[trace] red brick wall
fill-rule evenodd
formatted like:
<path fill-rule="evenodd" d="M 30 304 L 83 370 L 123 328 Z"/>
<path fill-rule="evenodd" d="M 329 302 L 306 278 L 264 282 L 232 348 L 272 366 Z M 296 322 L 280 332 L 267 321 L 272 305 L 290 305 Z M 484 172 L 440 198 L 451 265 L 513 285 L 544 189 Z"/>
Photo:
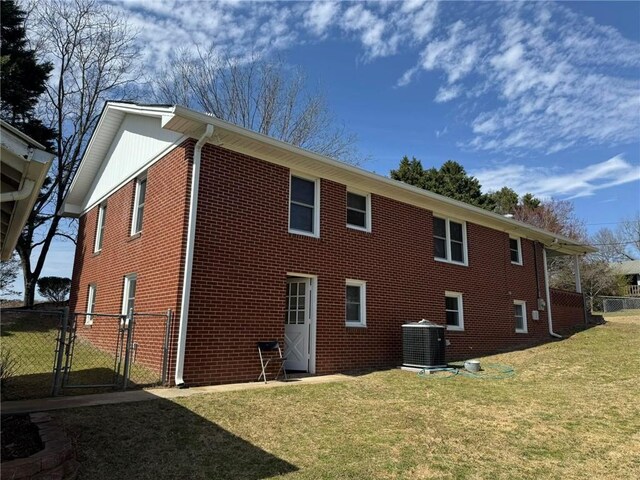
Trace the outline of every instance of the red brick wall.
<path fill-rule="evenodd" d="M 317 239 L 288 233 L 289 169 L 213 146 L 206 146 L 203 152 L 201 186 L 185 366 L 185 381 L 189 384 L 219 383 L 255 379 L 260 374 L 255 341 L 284 337 L 285 288 L 288 271 L 318 276 L 316 371 L 325 373 L 398 364 L 401 359 L 401 324 L 423 318 L 444 324 L 444 291 L 463 292 L 465 332 L 447 332 L 449 359 L 463 359 L 548 338 L 546 316 L 542 311 L 538 321 L 531 320 L 531 311 L 537 307 L 533 242 L 522 240 L 524 267 L 510 264 L 508 234 L 467 223 L 469 267 L 435 262 L 433 256 L 431 212 L 376 195 L 372 196 L 372 233 L 366 233 L 346 228 L 346 186 L 327 180 L 321 181 L 321 237 Z M 367 328 L 345 328 L 345 282 L 347 278 L 367 281 Z M 514 299 L 527 301 L 529 334 L 516 334 L 512 303 Z M 537 255 L 540 296 L 544 296 L 542 249 L 537 245 Z"/>
<path fill-rule="evenodd" d="M 71 311 L 86 312 L 89 283 L 97 284 L 95 312 L 106 314 L 121 314 L 125 274 L 137 273 L 136 312 L 163 312 L 170 308 L 179 316 L 189 197 L 189 188 L 193 142 L 188 141 L 151 166 L 147 173 L 147 187 L 142 232 L 134 236 L 130 235 L 136 181 L 132 180 L 108 197 L 102 251 L 93 253 L 97 222 L 98 206 L 93 208 L 80 218 L 77 250 L 75 259 L 70 307 Z M 164 319 L 159 317 L 141 317 L 137 319 L 134 339 L 138 346 L 136 360 L 159 371 L 161 367 L 162 350 L 164 334 Z M 118 319 L 95 316 L 92 327 L 84 326 L 84 318 L 79 318 L 78 333 L 99 347 L 110 352 L 114 351 Z M 178 320 L 174 320 L 173 345 Z M 170 364 L 172 369 L 176 361 L 172 358 Z"/>
<path fill-rule="evenodd" d="M 582 327 L 585 323 L 584 310 L 584 302 L 583 295 L 580 293 L 566 291 L 550 288 L 551 307 L 554 333 L 569 333 L 573 331 L 578 327 Z"/>

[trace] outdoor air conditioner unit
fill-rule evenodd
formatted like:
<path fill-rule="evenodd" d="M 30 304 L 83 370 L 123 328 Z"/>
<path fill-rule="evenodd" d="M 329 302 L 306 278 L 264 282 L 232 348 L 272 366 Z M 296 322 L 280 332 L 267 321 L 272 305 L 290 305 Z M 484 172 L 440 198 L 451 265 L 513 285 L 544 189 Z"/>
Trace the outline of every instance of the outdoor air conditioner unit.
<path fill-rule="evenodd" d="M 434 323 L 423 320 L 424 321 L 410 323 L 402 325 L 403 337 L 403 365 L 407 367 L 433 368 L 446 366 L 445 357 L 445 327 Z"/>

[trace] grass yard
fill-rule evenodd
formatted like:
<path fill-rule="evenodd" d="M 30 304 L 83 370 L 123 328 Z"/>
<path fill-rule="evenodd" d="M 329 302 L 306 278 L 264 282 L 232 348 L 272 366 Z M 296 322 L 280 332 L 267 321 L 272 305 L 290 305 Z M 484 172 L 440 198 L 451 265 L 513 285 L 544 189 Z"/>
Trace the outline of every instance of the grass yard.
<path fill-rule="evenodd" d="M 25 312 L 3 313 L 0 342 L 0 357 L 4 359 L 8 358 L 10 376 L 4 383 L 2 390 L 2 400 L 12 400 L 46 397 L 51 395 L 52 388 L 54 359 L 60 316 L 52 314 Z M 85 339 L 79 336 L 76 340 L 72 365 L 68 384 L 109 384 L 114 381 L 115 341 L 113 347 L 113 352 L 109 353 L 98 349 Z M 159 374 L 141 365 L 133 364 L 131 370 L 131 387 L 138 385 L 151 385 L 158 382 Z M 111 389 L 65 389 L 65 395 L 103 392 Z"/>
<path fill-rule="evenodd" d="M 484 363 L 497 362 L 514 366 L 518 375 L 502 381 L 478 380 L 457 376 L 449 379 L 425 378 L 397 370 L 372 373 L 346 382 L 198 395 L 171 401 L 163 400 L 69 410 L 59 413 L 77 445 L 84 479 L 136 478 L 141 479 L 258 479 L 282 476 L 288 479 L 516 479 L 523 478 L 566 479 L 640 479 L 640 383 L 639 378 L 640 324 L 609 322 L 560 342 L 482 359 Z"/>

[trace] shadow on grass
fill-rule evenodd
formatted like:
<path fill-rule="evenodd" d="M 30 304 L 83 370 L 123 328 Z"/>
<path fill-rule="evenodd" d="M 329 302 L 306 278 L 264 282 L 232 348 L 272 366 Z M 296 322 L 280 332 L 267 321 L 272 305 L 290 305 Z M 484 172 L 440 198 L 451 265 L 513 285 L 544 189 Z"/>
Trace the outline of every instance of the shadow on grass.
<path fill-rule="evenodd" d="M 75 444 L 80 464 L 80 478 L 102 479 L 125 478 L 148 479 L 235 479 L 258 480 L 297 471 L 297 467 L 172 401 L 161 399 L 123 405 L 109 405 L 64 411 L 59 413 L 63 420 L 64 426 Z"/>
<path fill-rule="evenodd" d="M 61 392 L 62 396 L 113 392 L 122 390 L 122 376 L 116 377 L 114 369 L 101 367 L 95 368 L 87 368 L 70 372 L 69 378 Z M 16 374 L 7 379 L 3 385 L 1 396 L 2 401 L 10 401 L 51 397 L 53 384 L 53 372 L 41 372 L 37 373 Z M 158 385 L 157 375 L 153 381 L 148 376 L 142 375 L 137 379 L 135 373 L 140 368 L 132 370 L 132 377 L 127 384 L 127 390 L 141 389 Z M 96 387 L 90 385 L 105 385 Z"/>

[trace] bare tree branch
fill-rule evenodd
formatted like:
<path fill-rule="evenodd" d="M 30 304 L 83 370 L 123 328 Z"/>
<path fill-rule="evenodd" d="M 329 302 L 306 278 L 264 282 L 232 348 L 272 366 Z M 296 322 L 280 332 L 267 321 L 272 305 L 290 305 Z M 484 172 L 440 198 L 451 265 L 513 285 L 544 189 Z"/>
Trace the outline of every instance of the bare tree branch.
<path fill-rule="evenodd" d="M 61 218 L 54 215 L 60 210 L 84 151 L 97 122 L 103 105 L 108 96 L 117 96 L 140 77 L 136 64 L 137 52 L 134 42 L 136 34 L 129 26 L 124 15 L 96 0 L 49 0 L 45 2 L 34 2 L 29 8 L 27 30 L 42 59 L 54 64 L 45 99 L 40 106 L 42 116 L 58 131 L 55 140 L 56 156 L 50 174 L 19 241 L 17 249 L 22 262 L 25 285 L 25 304 L 33 305 L 36 282 L 40 275 L 53 240 L 57 235 L 74 240 L 74 233 L 59 231 Z M 30 265 L 32 251 L 37 245 L 42 247 L 34 265 Z"/>
<path fill-rule="evenodd" d="M 151 79 L 156 100 L 167 103 L 176 103 L 211 113 L 217 117 L 241 126 L 284 141 L 337 159 L 356 164 L 360 162 L 356 148 L 356 137 L 342 127 L 336 126 L 329 110 L 325 96 L 319 91 L 309 89 L 306 76 L 300 70 L 290 69 L 281 59 L 267 60 L 253 56 L 248 59 L 236 59 L 219 55 L 214 51 L 196 50 L 195 55 L 184 49 L 179 51 L 170 65 L 165 65 L 162 75 L 158 75 Z"/>

